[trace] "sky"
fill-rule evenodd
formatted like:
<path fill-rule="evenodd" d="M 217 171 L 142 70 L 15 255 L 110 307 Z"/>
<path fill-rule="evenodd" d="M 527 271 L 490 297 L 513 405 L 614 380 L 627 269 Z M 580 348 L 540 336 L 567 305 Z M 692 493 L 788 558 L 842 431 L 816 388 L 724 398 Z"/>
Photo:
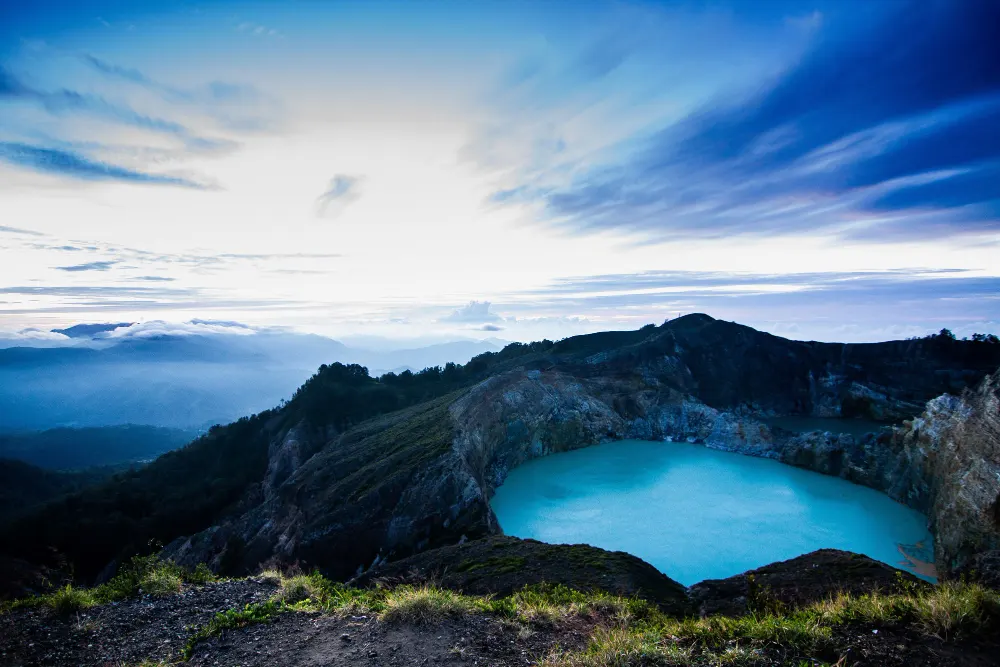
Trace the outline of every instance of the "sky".
<path fill-rule="evenodd" d="M 78 323 L 221 320 L 343 337 L 553 339 L 597 330 L 626 329 L 696 311 L 799 339 L 865 341 L 922 335 L 947 327 L 960 335 L 1000 331 L 1000 4 L 992 0 L 781 0 L 650 2 L 217 2 L 0 0 L 0 332 L 17 337 Z"/>

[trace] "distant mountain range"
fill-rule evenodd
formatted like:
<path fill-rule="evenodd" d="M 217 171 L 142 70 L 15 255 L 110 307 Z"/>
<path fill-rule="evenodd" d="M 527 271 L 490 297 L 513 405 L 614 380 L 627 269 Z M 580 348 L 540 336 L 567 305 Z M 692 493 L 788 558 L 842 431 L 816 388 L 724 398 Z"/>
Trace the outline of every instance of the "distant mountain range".
<path fill-rule="evenodd" d="M 11 347 L 0 349 L 0 433 L 67 427 L 105 426 L 131 423 L 199 430 L 264 410 L 286 399 L 322 364 L 338 362 L 362 364 L 374 376 L 388 372 L 465 362 L 479 353 L 501 349 L 497 342 L 463 340 L 406 349 L 367 349 L 352 347 L 323 336 L 264 330 L 257 332 L 242 326 L 218 327 L 207 333 L 169 333 L 149 335 L 149 329 L 129 336 L 132 325 L 124 323 L 78 325 L 53 331 L 72 339 L 63 347 Z"/>

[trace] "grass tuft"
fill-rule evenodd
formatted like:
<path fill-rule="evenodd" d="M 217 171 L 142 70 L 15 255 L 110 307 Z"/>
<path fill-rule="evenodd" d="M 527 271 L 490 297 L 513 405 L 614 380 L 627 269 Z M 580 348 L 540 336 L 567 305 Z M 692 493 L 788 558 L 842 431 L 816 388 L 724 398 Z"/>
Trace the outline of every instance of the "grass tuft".
<path fill-rule="evenodd" d="M 68 584 L 66 586 L 45 597 L 46 599 L 46 604 L 58 614 L 63 615 L 69 615 L 90 607 L 94 606 L 96 602 L 91 592 L 85 589 L 75 588 Z"/>
<path fill-rule="evenodd" d="M 388 592 L 384 600 L 384 607 L 380 615 L 381 620 L 387 623 L 399 623 L 426 624 L 438 622 L 447 618 L 461 616 L 478 610 L 474 599 L 452 591 L 425 585 L 426 586 L 400 586 Z"/>
<path fill-rule="evenodd" d="M 143 577 L 140 584 L 140 588 L 143 593 L 159 597 L 180 592 L 182 587 L 182 578 L 181 573 L 175 571 L 171 568 L 160 567 L 153 570 Z"/>
<path fill-rule="evenodd" d="M 918 626 L 926 633 L 944 640 L 958 636 L 971 634 L 981 630 L 991 621 L 1000 617 L 1000 594 L 977 584 L 965 584 L 953 582 L 946 582 L 934 588 L 932 593 L 916 598 L 915 610 Z"/>
<path fill-rule="evenodd" d="M 289 604 L 311 600 L 319 602 L 324 598 L 325 580 L 317 573 L 310 575 L 297 575 L 290 577 L 284 577 L 279 580 L 279 590 L 275 593 L 274 598 Z"/>
<path fill-rule="evenodd" d="M 217 613 L 209 622 L 190 637 L 182 652 L 182 657 L 185 661 L 191 658 L 198 643 L 212 637 L 217 636 L 228 630 L 240 629 L 255 624 L 267 622 L 286 610 L 286 606 L 282 601 L 270 600 L 266 602 L 245 605 L 242 610 L 229 610 Z"/>

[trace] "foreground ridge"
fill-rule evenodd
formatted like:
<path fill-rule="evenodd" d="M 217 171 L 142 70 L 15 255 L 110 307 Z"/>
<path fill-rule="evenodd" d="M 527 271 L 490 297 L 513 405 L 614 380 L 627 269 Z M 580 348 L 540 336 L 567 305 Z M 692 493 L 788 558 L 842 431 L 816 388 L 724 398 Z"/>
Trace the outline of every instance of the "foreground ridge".
<path fill-rule="evenodd" d="M 274 665 L 402 665 L 426 663 L 603 667 L 614 665 L 971 665 L 994 664 L 1000 627 L 1000 593 L 976 582 L 950 582 L 934 587 L 859 555 L 827 550 L 761 569 L 783 570 L 782 587 L 773 590 L 754 573 L 739 575 L 746 584 L 743 611 L 700 616 L 676 604 L 676 590 L 661 600 L 645 589 L 627 597 L 592 587 L 582 591 L 559 583 L 536 583 L 502 593 L 467 594 L 429 583 L 358 582 L 354 585 L 336 584 L 318 574 L 285 574 L 273 570 L 243 579 L 216 580 L 155 559 L 136 560 L 117 578 L 112 590 L 65 589 L 51 595 L 11 604 L 0 618 L 0 658 L 9 665 Z M 493 576 L 507 588 L 514 549 L 538 550 L 531 543 L 504 538 L 483 541 L 484 548 L 507 552 L 505 560 L 476 559 L 455 564 L 458 569 L 482 571 L 479 588 L 486 591 Z M 579 549 L 544 545 L 562 570 L 581 558 Z M 877 578 L 851 575 L 871 567 L 885 571 Z M 612 554 L 604 552 L 611 573 L 621 575 Z M 833 583 L 838 578 L 854 587 L 848 594 Z M 588 558 L 599 558 L 602 550 L 586 547 Z M 803 595 L 795 596 L 794 582 L 803 583 Z M 693 598 L 705 600 L 704 590 Z"/>

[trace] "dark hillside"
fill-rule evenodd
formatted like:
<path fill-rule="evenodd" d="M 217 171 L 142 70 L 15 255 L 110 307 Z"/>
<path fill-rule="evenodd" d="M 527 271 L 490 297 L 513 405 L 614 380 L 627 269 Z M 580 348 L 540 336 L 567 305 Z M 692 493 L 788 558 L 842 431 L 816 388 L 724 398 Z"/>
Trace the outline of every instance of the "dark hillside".
<path fill-rule="evenodd" d="M 0 458 L 0 522 L 8 520 L 17 515 L 60 496 L 79 491 L 102 482 L 121 470 L 121 467 L 102 467 L 70 472 L 62 472 L 46 470 L 21 461 Z"/>
<path fill-rule="evenodd" d="M 211 560 L 215 568 L 241 573 L 270 558 L 303 559 L 342 579 L 386 554 L 398 557 L 495 531 L 487 500 L 508 469 L 533 456 L 619 437 L 664 437 L 659 433 L 704 438 L 718 420 L 711 410 L 731 410 L 735 414 L 863 415 L 879 419 L 903 419 L 919 413 L 924 402 L 946 391 L 957 392 L 1000 366 L 1000 345 L 939 337 L 865 345 L 791 341 L 703 315 L 689 315 L 656 327 L 575 337 L 555 343 L 514 344 L 466 363 L 372 378 L 362 366 L 323 365 L 284 406 L 212 430 L 186 447 L 163 456 L 141 470 L 118 475 L 105 484 L 62 499 L 0 530 L 0 553 L 49 564 L 54 549 L 74 565 L 78 577 L 91 579 L 113 559 L 186 536 L 171 548 L 178 558 Z M 459 401 L 464 423 L 454 422 Z"/>
<path fill-rule="evenodd" d="M 117 426 L 82 428 L 60 428 L 43 431 L 0 435 L 0 457 L 16 459 L 41 467 L 53 470 L 64 470 L 103 466 L 153 459 L 166 452 L 177 448 L 193 440 L 198 433 L 194 431 L 130 424 Z"/>

